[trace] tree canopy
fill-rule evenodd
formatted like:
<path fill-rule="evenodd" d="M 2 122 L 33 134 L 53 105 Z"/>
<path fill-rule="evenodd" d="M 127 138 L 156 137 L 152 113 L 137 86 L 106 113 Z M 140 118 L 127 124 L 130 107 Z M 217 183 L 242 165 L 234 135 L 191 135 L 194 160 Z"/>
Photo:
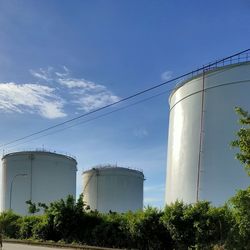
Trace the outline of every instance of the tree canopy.
<path fill-rule="evenodd" d="M 236 107 L 235 110 L 236 112 L 239 116 L 239 122 L 242 126 L 236 134 L 237 135 L 237 139 L 233 141 L 232 141 L 231 145 L 239 149 L 239 151 L 236 155 L 236 158 L 243 164 L 248 175 L 250 176 L 250 114 L 246 111 L 239 107 Z"/>

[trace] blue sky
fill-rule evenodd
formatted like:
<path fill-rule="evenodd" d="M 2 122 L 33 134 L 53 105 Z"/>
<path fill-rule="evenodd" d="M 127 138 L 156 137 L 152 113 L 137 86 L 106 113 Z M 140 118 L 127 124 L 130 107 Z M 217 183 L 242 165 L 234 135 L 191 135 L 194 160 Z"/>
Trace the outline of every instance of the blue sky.
<path fill-rule="evenodd" d="M 186 72 L 195 69 L 212 60 L 249 48 L 250 32 L 250 3 L 246 0 L 199 1 L 161 0 L 73 0 L 2 0 L 0 6 L 0 144 L 4 143 L 66 120 L 107 104 Z M 16 150 L 43 147 L 61 152 L 67 152 L 76 156 L 78 161 L 78 179 L 77 192 L 80 193 L 82 187 L 81 172 L 95 165 L 108 163 L 143 169 L 146 178 L 145 185 L 145 204 L 162 207 L 164 203 L 164 195 L 168 123 L 168 93 L 103 117 L 24 144 L 15 144 L 4 150 Z M 100 115 L 156 94 L 172 89 L 175 84 L 171 84 L 148 94 L 100 113 Z M 79 121 L 83 122 L 90 118 L 95 118 L 97 114 Z"/>

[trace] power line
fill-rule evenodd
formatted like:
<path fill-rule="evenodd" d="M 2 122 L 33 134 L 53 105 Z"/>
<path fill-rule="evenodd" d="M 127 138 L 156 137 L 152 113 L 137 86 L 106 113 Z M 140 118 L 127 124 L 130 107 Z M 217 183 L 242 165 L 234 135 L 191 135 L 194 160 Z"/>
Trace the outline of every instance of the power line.
<path fill-rule="evenodd" d="M 31 137 L 35 135 L 40 134 L 47 131 L 58 127 L 69 123 L 82 118 L 98 112 L 103 110 L 121 103 L 129 100 L 136 97 L 141 95 L 158 88 L 163 86 L 167 84 L 180 79 L 191 74 L 192 72 L 190 73 L 189 71 L 189 73 L 181 75 L 181 76 L 175 78 L 149 88 L 142 91 L 136 93 L 127 97 L 123 98 L 118 101 L 112 103 L 96 109 L 71 119 L 69 119 L 65 121 L 49 127 L 30 134 L 25 136 L 8 142 L 1 145 L 0 144 L 0 148 Z"/>
<path fill-rule="evenodd" d="M 0 149 L 6 146 L 22 140 L 26 139 L 53 129 L 66 124 L 70 123 L 74 121 L 98 112 L 126 101 L 127 101 L 136 97 L 144 94 L 148 92 L 161 87 L 172 82 L 182 79 L 188 76 L 192 76 L 212 67 L 215 66 L 217 67 L 220 63 L 223 63 L 230 59 L 231 59 L 236 56 L 240 56 L 240 55 L 250 51 L 250 49 L 247 49 L 240 52 L 236 53 L 232 55 L 208 64 L 193 71 L 186 73 L 174 78 L 164 82 L 141 91 L 121 99 L 117 101 L 112 103 L 96 109 L 73 118 L 57 124 L 38 131 L 19 138 L 0 145 Z"/>
<path fill-rule="evenodd" d="M 120 108 L 116 109 L 106 113 L 100 115 L 89 119 L 63 128 L 46 134 L 41 136 L 30 139 L 26 141 L 15 144 L 11 146 L 7 147 L 8 149 L 24 144 L 50 135 L 55 134 L 70 128 L 80 125 L 88 123 L 101 118 L 112 114 L 129 108 L 131 107 L 147 101 L 152 100 L 152 99 L 168 93 L 169 93 L 175 89 L 173 88 L 159 93 L 144 99 L 138 101 Z"/>

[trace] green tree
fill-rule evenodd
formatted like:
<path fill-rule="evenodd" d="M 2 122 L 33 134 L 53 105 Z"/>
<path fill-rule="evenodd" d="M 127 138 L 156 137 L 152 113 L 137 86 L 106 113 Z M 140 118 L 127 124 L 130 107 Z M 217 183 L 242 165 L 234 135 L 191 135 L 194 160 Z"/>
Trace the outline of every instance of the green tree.
<path fill-rule="evenodd" d="M 35 202 L 34 204 L 31 200 L 27 200 L 29 201 L 26 201 L 26 203 L 28 206 L 28 211 L 30 214 L 34 214 L 40 211 L 40 210 L 37 206 Z"/>
<path fill-rule="evenodd" d="M 48 205 L 44 203 L 40 202 L 38 202 L 38 207 L 45 209 L 44 210 L 45 212 L 48 208 Z"/>
<path fill-rule="evenodd" d="M 231 206 L 235 222 L 232 235 L 231 240 L 228 244 L 235 247 L 233 248 L 228 248 L 230 249 L 234 249 L 245 250 L 250 249 L 250 187 L 249 187 L 245 190 L 239 190 L 235 196 L 230 199 L 229 203 Z"/>
<path fill-rule="evenodd" d="M 169 206 L 166 206 L 162 219 L 164 224 L 170 233 L 170 235 L 174 241 L 175 249 L 203 249 L 212 249 L 213 246 L 217 245 L 218 247 L 224 245 L 230 235 L 232 224 L 233 226 L 231 212 L 227 206 L 217 208 L 210 205 L 210 203 L 206 201 L 201 201 L 194 204 L 190 204 L 186 205 L 178 201 L 173 204 Z"/>
<path fill-rule="evenodd" d="M 193 221 L 188 217 L 184 215 L 187 210 L 191 205 L 184 204 L 183 202 L 177 201 L 175 203 L 165 207 L 164 214 L 162 218 L 163 223 L 169 232 L 174 242 L 176 250 L 177 249 L 189 249 L 187 248 L 195 245 L 195 234 L 193 228 Z"/>
<path fill-rule="evenodd" d="M 239 107 L 236 107 L 235 110 L 236 112 L 239 116 L 239 122 L 242 126 L 236 134 L 237 135 L 237 139 L 233 141 L 232 141 L 231 145 L 234 147 L 240 148 L 238 149 L 241 151 L 236 154 L 236 158 L 243 164 L 248 175 L 250 176 L 250 114 L 246 111 Z"/>
<path fill-rule="evenodd" d="M 188 207 L 184 213 L 184 219 L 188 221 L 192 221 L 192 228 L 194 235 L 194 246 L 196 249 L 200 249 L 204 250 L 207 249 L 211 249 L 215 244 L 219 246 L 220 245 L 224 245 L 229 235 L 232 224 L 231 221 L 231 214 L 227 206 L 221 207 L 213 207 L 209 202 L 205 201 L 200 201 Z"/>
<path fill-rule="evenodd" d="M 91 217 L 85 212 L 86 205 L 83 201 L 83 195 L 80 196 L 76 203 L 73 196 L 69 195 L 65 200 L 62 199 L 58 201 L 52 202 L 45 211 L 45 215 L 47 218 L 47 223 L 42 225 L 47 227 L 46 231 L 48 232 L 48 239 L 57 241 L 59 240 L 63 240 L 68 242 L 77 241 L 81 242 L 84 237 L 85 228 L 88 220 L 87 217 Z"/>
<path fill-rule="evenodd" d="M 4 212 L 1 213 L 0 218 L 0 227 L 3 234 L 5 236 L 9 238 L 17 238 L 20 228 L 20 218 L 22 217 L 16 214 L 11 210 L 8 211 Z"/>
<path fill-rule="evenodd" d="M 20 225 L 19 234 L 18 234 L 21 239 L 25 239 L 34 238 L 34 230 L 35 226 L 41 222 L 43 218 L 41 215 L 33 215 L 29 216 L 23 216 L 19 221 Z"/>
<path fill-rule="evenodd" d="M 101 220 L 93 227 L 92 232 L 91 238 L 93 239 L 93 243 L 92 241 L 91 244 L 99 246 L 107 247 L 124 248 L 129 248 L 129 250 L 131 245 L 132 247 L 132 241 L 130 231 L 125 229 L 127 229 L 127 222 L 126 218 L 123 214 L 115 213 L 111 212 L 113 213 L 99 215 Z"/>
<path fill-rule="evenodd" d="M 157 250 L 157 249 L 161 250 L 172 249 L 173 245 L 173 242 L 170 236 L 170 234 L 167 228 L 165 227 L 163 222 L 161 218 L 162 217 L 164 213 L 156 208 L 148 207 L 143 211 L 140 211 L 135 214 L 139 217 L 135 225 L 135 236 L 136 248 L 143 250 Z"/>

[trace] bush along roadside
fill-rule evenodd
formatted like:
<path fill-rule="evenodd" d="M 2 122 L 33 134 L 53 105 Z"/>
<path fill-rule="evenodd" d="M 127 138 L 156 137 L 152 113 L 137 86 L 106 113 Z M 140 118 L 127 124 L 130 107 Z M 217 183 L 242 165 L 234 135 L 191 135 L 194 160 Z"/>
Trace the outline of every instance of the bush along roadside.
<path fill-rule="evenodd" d="M 48 241 L 84 244 L 104 247 L 151 250 L 182 249 L 250 249 L 250 187 L 245 190 L 241 190 L 233 197 L 229 201 L 226 205 L 219 207 L 212 206 L 209 202 L 203 201 L 193 204 L 185 204 L 178 201 L 171 205 L 166 206 L 164 210 L 148 207 L 142 211 L 122 213 L 122 214 L 111 212 L 107 214 L 102 214 L 95 211 L 90 211 L 85 205 L 82 200 L 82 195 L 76 203 L 74 199 L 71 195 L 65 200 L 61 200 L 51 203 L 45 210 L 43 215 L 37 215 L 21 216 L 16 214 L 12 211 L 7 211 L 0 214 L 0 224 L 4 237 L 16 239 L 31 239 L 41 241 Z"/>

